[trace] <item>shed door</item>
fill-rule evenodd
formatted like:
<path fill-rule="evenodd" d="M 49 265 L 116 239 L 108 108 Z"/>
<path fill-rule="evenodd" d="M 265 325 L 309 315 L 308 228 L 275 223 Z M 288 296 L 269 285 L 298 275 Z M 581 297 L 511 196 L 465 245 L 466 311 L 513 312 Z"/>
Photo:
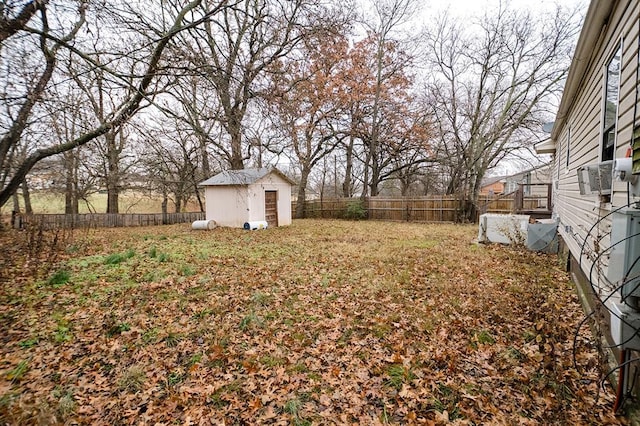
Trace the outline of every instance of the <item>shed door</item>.
<path fill-rule="evenodd" d="M 277 191 L 265 191 L 265 219 L 267 222 L 269 227 L 278 227 L 277 197 Z"/>

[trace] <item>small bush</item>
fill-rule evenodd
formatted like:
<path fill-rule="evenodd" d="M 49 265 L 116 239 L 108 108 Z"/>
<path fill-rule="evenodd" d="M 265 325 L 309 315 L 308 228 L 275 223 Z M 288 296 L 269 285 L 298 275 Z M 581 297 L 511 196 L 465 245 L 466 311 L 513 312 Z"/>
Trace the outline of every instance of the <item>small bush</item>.
<path fill-rule="evenodd" d="M 105 264 L 109 265 L 113 265 L 118 264 L 126 260 L 131 258 L 135 255 L 135 251 L 131 249 L 129 249 L 124 253 L 115 253 L 110 255 L 105 258 L 104 263 Z"/>
<path fill-rule="evenodd" d="M 61 286 L 65 284 L 69 281 L 71 276 L 69 271 L 65 269 L 61 269 L 57 271 L 48 279 L 47 284 L 52 286 L 57 287 Z"/>
<path fill-rule="evenodd" d="M 121 263 L 124 259 L 123 255 L 119 253 L 115 253 L 106 257 L 104 261 L 104 264 L 109 265 L 113 265 Z"/>
<path fill-rule="evenodd" d="M 364 207 L 364 203 L 359 200 L 357 201 L 353 201 L 348 204 L 345 213 L 345 218 L 352 220 L 361 220 L 367 218 L 367 211 Z"/>

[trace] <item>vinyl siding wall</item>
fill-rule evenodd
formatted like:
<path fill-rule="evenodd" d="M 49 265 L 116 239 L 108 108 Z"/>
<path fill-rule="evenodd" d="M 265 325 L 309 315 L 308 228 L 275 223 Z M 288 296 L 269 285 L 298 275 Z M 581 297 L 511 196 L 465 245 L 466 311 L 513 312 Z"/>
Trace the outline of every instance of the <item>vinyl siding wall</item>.
<path fill-rule="evenodd" d="M 571 106 L 555 140 L 556 151 L 552 176 L 554 180 L 554 211 L 560 222 L 559 231 L 574 257 L 580 261 L 587 276 L 591 273 L 592 259 L 609 247 L 609 236 L 611 221 L 605 216 L 617 207 L 627 204 L 627 185 L 622 182 L 614 182 L 611 202 L 603 202 L 598 195 L 580 195 L 577 177 L 577 167 L 600 162 L 606 74 L 606 66 L 622 42 L 622 50 L 620 84 L 616 131 L 616 147 L 614 158 L 624 157 L 631 137 L 634 119 L 634 107 L 636 100 L 636 90 L 638 54 L 638 15 L 640 11 L 640 0 L 623 0 L 616 3 L 608 25 L 604 29 L 596 46 L 574 102 Z M 593 270 L 605 274 L 608 262 L 608 253 L 604 252 Z M 566 159 L 568 142 L 570 154 L 568 168 Z M 580 252 L 585 241 L 586 254 Z M 588 231 L 597 224 L 588 236 Z"/>

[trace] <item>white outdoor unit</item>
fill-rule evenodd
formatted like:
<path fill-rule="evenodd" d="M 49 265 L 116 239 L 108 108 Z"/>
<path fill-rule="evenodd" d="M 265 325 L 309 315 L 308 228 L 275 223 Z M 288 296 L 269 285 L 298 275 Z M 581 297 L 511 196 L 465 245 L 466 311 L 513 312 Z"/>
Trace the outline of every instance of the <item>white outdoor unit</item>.
<path fill-rule="evenodd" d="M 610 310 L 611 314 L 610 328 L 612 337 L 614 344 L 622 349 L 640 350 L 640 336 L 637 331 L 640 329 L 640 314 L 636 311 L 630 309 L 627 305 L 615 303 L 608 303 L 607 306 Z"/>
<path fill-rule="evenodd" d="M 640 209 L 626 208 L 612 214 L 612 218 L 610 259 L 607 271 L 607 278 L 619 291 L 622 303 L 617 303 L 612 299 L 606 304 L 611 313 L 611 335 L 616 345 L 624 349 L 640 350 L 640 314 L 637 303 L 640 293 Z"/>
<path fill-rule="evenodd" d="M 640 246 L 640 209 L 626 208 L 612 214 L 612 218 L 611 239 L 610 237 L 611 246 L 609 264 L 607 272 L 607 278 L 614 286 L 620 286 L 620 293 L 622 298 L 633 297 L 640 297 Z"/>
<path fill-rule="evenodd" d="M 580 194 L 585 195 L 595 194 L 606 195 L 611 194 L 613 169 L 613 161 L 609 160 L 600 163 L 583 166 L 578 168 L 577 172 Z"/>
<path fill-rule="evenodd" d="M 527 236 L 527 228 L 530 216 L 526 215 L 515 215 L 511 214 L 507 215 L 487 213 L 480 216 L 479 221 L 479 228 L 478 241 L 482 243 L 500 243 L 504 244 L 519 243 L 525 244 Z"/>

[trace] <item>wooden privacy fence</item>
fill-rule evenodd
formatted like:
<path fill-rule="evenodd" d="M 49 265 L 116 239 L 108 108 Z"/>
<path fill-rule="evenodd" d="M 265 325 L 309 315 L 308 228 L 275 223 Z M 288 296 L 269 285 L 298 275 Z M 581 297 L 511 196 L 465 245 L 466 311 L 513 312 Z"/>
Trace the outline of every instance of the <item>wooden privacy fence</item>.
<path fill-rule="evenodd" d="M 350 205 L 359 203 L 366 213 L 369 220 L 409 221 L 424 222 L 455 222 L 459 220 L 463 207 L 471 203 L 467 200 L 461 200 L 458 196 L 401 197 L 369 197 L 362 201 L 358 198 L 338 198 L 315 200 L 307 200 L 305 218 L 329 218 L 340 219 L 349 218 Z M 478 215 L 484 213 L 497 213 L 506 214 L 516 212 L 516 207 L 534 210 L 546 203 L 546 195 L 543 202 L 539 196 L 523 197 L 517 200 L 518 206 L 512 196 L 499 198 L 493 197 L 481 197 L 478 201 Z M 292 204 L 292 211 L 295 211 L 296 203 L 295 200 Z"/>
<path fill-rule="evenodd" d="M 89 214 L 37 214 L 21 216 L 14 218 L 13 227 L 19 227 L 30 226 L 41 227 L 44 229 L 79 229 L 109 227 L 125 227 L 146 226 L 163 225 L 183 223 L 190 223 L 197 220 L 205 220 L 205 212 L 186 212 L 184 213 L 169 213 L 165 214 L 161 213 L 145 214 L 101 214 L 97 213 Z"/>

